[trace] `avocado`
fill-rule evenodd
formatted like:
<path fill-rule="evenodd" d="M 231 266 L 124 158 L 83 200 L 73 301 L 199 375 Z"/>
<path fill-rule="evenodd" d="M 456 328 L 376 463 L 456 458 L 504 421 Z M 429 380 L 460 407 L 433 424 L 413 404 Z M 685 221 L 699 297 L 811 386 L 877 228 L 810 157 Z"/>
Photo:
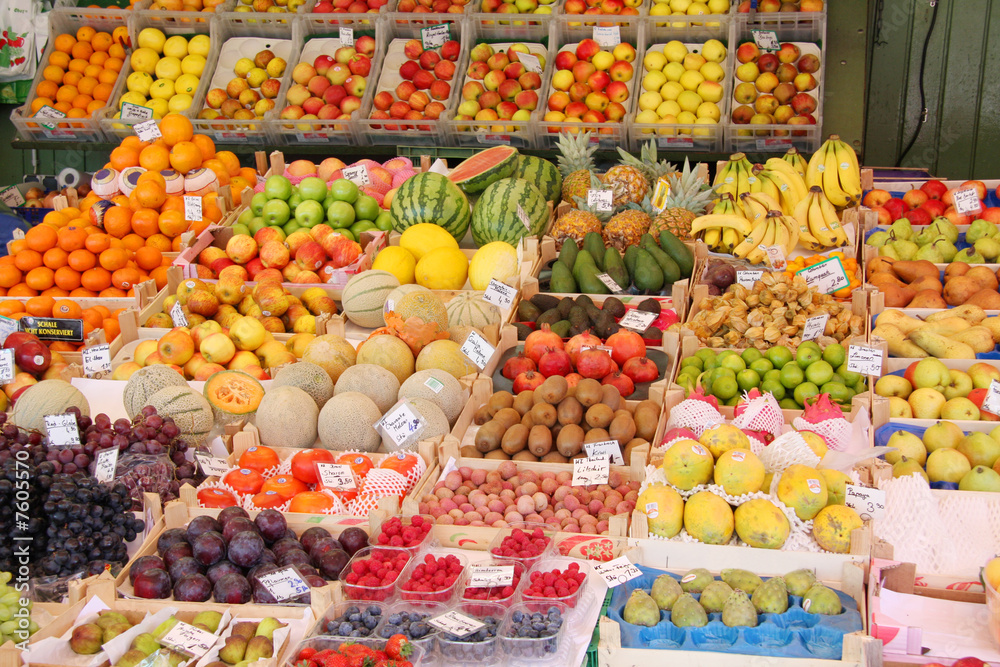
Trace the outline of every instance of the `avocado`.
<path fill-rule="evenodd" d="M 624 254 L 624 262 L 629 273 L 630 277 L 634 276 L 636 259 L 639 248 L 637 245 L 630 245 L 626 250 Z"/>
<path fill-rule="evenodd" d="M 514 324 L 517 332 L 517 340 L 524 341 L 527 337 L 533 330 L 532 328 L 525 324 L 519 322 Z"/>
<path fill-rule="evenodd" d="M 664 276 L 664 283 L 669 285 L 680 279 L 681 275 L 680 269 L 676 262 L 665 252 L 658 246 L 651 235 L 646 234 L 642 238 L 640 245 L 641 248 L 649 253 L 661 268 Z"/>
<path fill-rule="evenodd" d="M 613 317 L 618 318 L 622 317 L 626 311 L 624 304 L 616 297 L 609 297 L 602 303 L 602 310 L 611 314 Z"/>
<path fill-rule="evenodd" d="M 549 290 L 556 293 L 572 293 L 577 291 L 576 287 L 576 283 L 570 268 L 560 260 L 553 264 Z"/>
<path fill-rule="evenodd" d="M 568 316 L 572 309 L 576 304 L 572 297 L 563 297 L 560 302 L 557 308 L 562 315 L 564 319 L 568 319 Z"/>
<path fill-rule="evenodd" d="M 537 306 L 527 300 L 521 300 L 518 306 L 517 313 L 518 320 L 524 322 L 535 322 L 541 313 L 541 312 Z"/>
<path fill-rule="evenodd" d="M 550 330 L 556 333 L 563 338 L 567 337 L 571 327 L 571 323 L 567 320 L 561 320 L 551 325 Z"/>
<path fill-rule="evenodd" d="M 555 308 L 558 304 L 558 299 L 555 297 L 548 294 L 540 293 L 533 295 L 530 299 L 531 303 L 535 305 L 538 308 L 540 312 L 544 312 L 550 309 Z"/>
<path fill-rule="evenodd" d="M 550 327 L 557 322 L 562 319 L 562 316 L 557 309 L 553 308 L 543 313 L 537 318 L 536 323 L 539 327 L 544 324 L 548 324 Z"/>
<path fill-rule="evenodd" d="M 659 238 L 660 246 L 677 264 L 680 270 L 680 274 L 682 278 L 686 278 L 692 275 L 694 264 L 694 256 L 692 251 L 676 236 L 667 230 L 661 230 Z"/>
<path fill-rule="evenodd" d="M 559 253 L 558 258 L 561 261 L 568 267 L 572 267 L 579 249 L 574 239 L 570 238 L 566 238 Z"/>
<path fill-rule="evenodd" d="M 588 251 L 595 262 L 597 268 L 603 270 L 603 260 L 605 248 L 604 242 L 600 234 L 593 232 L 588 232 L 584 238 L 582 249 Z"/>
<path fill-rule="evenodd" d="M 662 309 L 660 302 L 656 299 L 650 298 L 642 301 L 637 307 L 638 310 L 655 313 L 655 314 L 659 315 Z"/>
<path fill-rule="evenodd" d="M 621 256 L 616 249 L 612 247 L 608 247 L 605 251 L 604 260 L 604 266 L 605 272 L 611 277 L 621 290 L 627 289 L 631 283 L 627 269 Z"/>
<path fill-rule="evenodd" d="M 664 282 L 664 275 L 662 270 L 659 265 L 649 252 L 640 248 L 637 254 L 635 272 L 633 276 L 633 282 L 638 289 L 649 292 L 658 293 L 663 286 Z"/>

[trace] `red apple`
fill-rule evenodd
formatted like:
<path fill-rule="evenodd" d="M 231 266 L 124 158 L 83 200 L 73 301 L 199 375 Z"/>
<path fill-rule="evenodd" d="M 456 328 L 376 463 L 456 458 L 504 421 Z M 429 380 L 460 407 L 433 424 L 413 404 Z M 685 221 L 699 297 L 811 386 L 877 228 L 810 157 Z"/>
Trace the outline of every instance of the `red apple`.
<path fill-rule="evenodd" d="M 930 199 L 936 200 L 940 200 L 947 191 L 949 189 L 940 180 L 930 180 L 923 183 L 919 188 L 928 195 Z"/>

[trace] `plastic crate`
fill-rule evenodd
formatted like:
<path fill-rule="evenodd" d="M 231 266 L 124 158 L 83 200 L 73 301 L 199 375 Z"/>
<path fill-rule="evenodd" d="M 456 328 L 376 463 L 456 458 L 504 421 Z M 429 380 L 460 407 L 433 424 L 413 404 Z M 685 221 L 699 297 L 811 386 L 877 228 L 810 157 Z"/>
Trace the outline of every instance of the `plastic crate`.
<path fill-rule="evenodd" d="M 152 8 L 153 0 L 139 0 L 134 4 L 135 15 L 142 13 L 150 14 L 154 17 L 165 16 L 167 21 L 188 24 L 195 23 L 208 22 L 216 12 L 227 11 L 235 4 L 236 0 L 224 0 L 212 11 L 166 10 L 159 8 Z"/>
<path fill-rule="evenodd" d="M 319 0 L 308 0 L 300 16 L 321 18 L 330 26 L 372 26 L 388 13 L 389 9 L 388 2 L 380 7 L 378 12 L 353 13 L 336 11 L 329 13 L 314 11 Z"/>
<path fill-rule="evenodd" d="M 545 65 L 541 74 L 541 85 L 537 90 L 538 102 L 528 121 L 491 121 L 457 120 L 458 108 L 462 101 L 461 96 L 447 122 L 447 137 L 451 145 L 483 148 L 492 145 L 510 145 L 521 149 L 535 147 L 535 129 L 545 110 L 546 94 L 549 89 L 555 53 L 551 47 L 553 22 L 549 16 L 539 16 L 534 22 L 524 25 L 501 25 L 495 22 L 485 24 L 476 20 L 469 20 L 469 50 L 481 43 L 489 43 L 497 49 L 506 48 L 515 42 L 527 45 L 531 53 L 544 56 Z M 460 81 L 462 86 L 472 80 L 463 70 Z"/>
<path fill-rule="evenodd" d="M 366 25 L 360 23 L 350 26 L 355 40 L 364 35 L 375 37 L 375 51 L 371 57 L 372 67 L 366 81 L 366 88 L 361 98 L 360 107 L 352 113 L 352 118 L 348 120 L 316 120 L 299 119 L 295 121 L 280 120 L 280 114 L 287 105 L 287 92 L 294 82 L 289 79 L 287 85 L 283 84 L 275 108 L 278 118 L 267 125 L 274 145 L 305 145 L 316 144 L 359 145 L 359 135 L 355 122 L 370 103 L 375 91 L 372 78 L 379 69 L 386 49 L 384 21 Z M 332 56 L 341 45 L 339 34 L 339 26 L 330 24 L 325 14 L 310 15 L 299 17 L 301 48 L 294 62 L 289 62 L 288 70 L 292 71 L 298 62 L 312 63 L 317 56 L 324 54 Z"/>
<path fill-rule="evenodd" d="M 128 0 L 57 0 L 51 4 L 54 10 L 59 8 L 86 10 L 85 19 L 93 16 L 102 17 L 118 17 L 125 22 L 135 9 L 134 4 L 123 9 L 122 4 L 127 4 Z"/>
<path fill-rule="evenodd" d="M 474 24 L 482 27 L 519 28 L 526 26 L 540 25 L 555 16 L 561 15 L 564 0 L 555 0 L 547 4 L 538 1 L 539 8 L 548 8 L 549 12 L 511 13 L 504 13 L 483 11 L 489 2 L 500 2 L 506 4 L 503 0 L 470 0 L 467 11 L 469 18 L 470 25 Z"/>
<path fill-rule="evenodd" d="M 737 28 L 741 32 L 753 29 L 760 30 L 770 30 L 776 32 L 778 39 L 782 41 L 818 41 L 825 38 L 827 25 L 827 8 L 825 2 L 823 10 L 819 12 L 757 12 L 753 14 L 734 11 L 733 15 Z"/>
<path fill-rule="evenodd" d="M 263 119 L 241 120 L 222 118 L 210 120 L 198 117 L 204 108 L 207 93 L 215 87 L 223 87 L 233 77 L 231 61 L 246 56 L 252 57 L 258 49 L 269 49 L 288 63 L 281 79 L 280 90 L 287 90 L 291 80 L 292 63 L 297 62 L 301 41 L 301 24 L 288 14 L 265 14 L 224 12 L 216 15 L 211 22 L 212 47 L 208 60 L 212 67 L 206 69 L 192 106 L 192 121 L 195 132 L 206 134 L 219 143 L 268 144 L 273 135 L 268 126 L 278 118 L 278 106 L 265 114 Z M 251 20 L 244 16 L 260 17 Z"/>
<path fill-rule="evenodd" d="M 460 78 L 467 69 L 469 46 L 467 37 L 468 27 L 460 14 L 406 14 L 390 13 L 385 20 L 385 40 L 387 47 L 377 70 L 372 70 L 373 81 L 377 82 L 372 96 L 356 122 L 362 145 L 383 145 L 436 146 L 447 145 L 447 120 L 453 112 L 461 96 Z M 370 118 L 374 105 L 374 96 L 384 90 L 393 91 L 399 81 L 398 68 L 406 59 L 401 52 L 402 43 L 410 39 L 420 39 L 422 28 L 441 23 L 451 24 L 451 39 L 458 41 L 461 45 L 449 96 L 443 103 L 445 108 L 436 120 L 404 121 L 377 119 Z"/>
<path fill-rule="evenodd" d="M 399 5 L 402 0 L 389 0 L 388 6 L 388 13 L 392 14 L 396 14 L 403 17 L 416 17 L 424 12 L 404 11 L 399 11 Z M 468 0 L 463 7 L 463 11 L 459 12 L 446 12 L 446 14 L 452 14 L 456 17 L 461 17 L 474 11 L 474 6 L 478 0 Z M 417 6 L 421 5 L 418 1 Z"/>
<path fill-rule="evenodd" d="M 105 137 L 99 121 L 100 109 L 89 118 L 77 118 L 43 124 L 32 118 L 31 105 L 35 98 L 38 84 L 42 79 L 45 67 L 54 48 L 55 37 L 64 33 L 75 34 L 80 27 L 87 25 L 98 31 L 113 33 L 114 29 L 126 26 L 123 11 L 100 10 L 85 8 L 58 8 L 48 13 L 49 31 L 48 42 L 31 85 L 31 90 L 25 104 L 12 112 L 11 119 L 20 138 L 25 141 L 62 141 L 74 143 L 91 142 L 102 142 Z M 124 85 L 124 77 L 120 71 L 109 100 L 117 99 Z"/>

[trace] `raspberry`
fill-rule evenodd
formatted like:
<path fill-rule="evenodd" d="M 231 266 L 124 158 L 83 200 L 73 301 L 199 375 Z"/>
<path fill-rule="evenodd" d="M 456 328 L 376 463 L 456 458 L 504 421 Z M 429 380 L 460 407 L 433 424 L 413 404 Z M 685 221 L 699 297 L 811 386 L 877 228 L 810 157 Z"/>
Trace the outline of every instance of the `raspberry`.
<path fill-rule="evenodd" d="M 418 515 L 411 517 L 410 522 L 411 526 L 419 527 L 423 525 L 424 521 L 423 517 Z"/>

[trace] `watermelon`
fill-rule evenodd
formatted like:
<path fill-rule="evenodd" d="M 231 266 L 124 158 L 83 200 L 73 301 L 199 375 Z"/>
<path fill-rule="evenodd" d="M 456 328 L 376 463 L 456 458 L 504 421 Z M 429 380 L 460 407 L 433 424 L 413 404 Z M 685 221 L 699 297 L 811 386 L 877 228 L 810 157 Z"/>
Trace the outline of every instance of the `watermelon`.
<path fill-rule="evenodd" d="M 493 241 L 504 241 L 515 246 L 519 239 L 525 236 L 539 236 L 544 233 L 548 222 L 549 214 L 548 203 L 538 188 L 524 179 L 507 178 L 498 181 L 487 188 L 479 198 L 473 211 L 471 224 L 473 240 L 479 248 Z M 519 206 L 523 211 L 530 224 L 530 229 L 526 228 L 518 213 Z"/>
<path fill-rule="evenodd" d="M 519 155 L 515 168 L 510 177 L 524 179 L 539 189 L 547 200 L 557 202 L 561 199 L 562 177 L 555 165 L 544 159 L 535 156 L 525 155 Z"/>
<path fill-rule="evenodd" d="M 490 185 L 499 180 L 511 176 L 515 168 L 519 155 L 517 149 L 510 146 L 495 146 L 480 152 L 466 159 L 451 171 L 448 178 L 459 186 L 465 193 L 474 193 L 483 191 Z"/>
<path fill-rule="evenodd" d="M 431 172 L 426 172 L 415 175 L 403 183 L 397 190 L 392 199 L 390 213 L 393 229 L 398 232 L 402 232 L 410 226 L 421 223 L 429 223 L 437 225 L 449 232 L 457 241 L 461 241 L 467 232 L 471 217 L 469 202 L 462 190 L 445 176 Z"/>

